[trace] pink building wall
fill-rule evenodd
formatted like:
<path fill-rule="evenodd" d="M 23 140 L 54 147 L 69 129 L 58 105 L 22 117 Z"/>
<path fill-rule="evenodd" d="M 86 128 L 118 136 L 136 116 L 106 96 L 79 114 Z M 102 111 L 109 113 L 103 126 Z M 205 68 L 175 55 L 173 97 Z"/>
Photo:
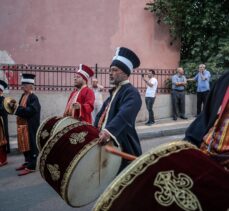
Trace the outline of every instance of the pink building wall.
<path fill-rule="evenodd" d="M 40 0 L 36 1 L 30 0 L 0 0 L 0 53 L 5 52 L 15 63 L 63 65 L 77 65 L 82 62 L 90 66 L 98 65 L 106 67 L 110 65 L 111 58 L 113 57 L 116 47 L 121 46 L 125 46 L 134 50 L 139 56 L 141 60 L 141 68 L 176 68 L 179 61 L 179 46 L 169 46 L 170 40 L 167 28 L 159 26 L 153 18 L 151 13 L 144 10 L 145 4 L 149 1 L 145 0 L 71 0 L 64 1 L 60 0 Z M 1 63 L 5 62 L 0 60 Z"/>

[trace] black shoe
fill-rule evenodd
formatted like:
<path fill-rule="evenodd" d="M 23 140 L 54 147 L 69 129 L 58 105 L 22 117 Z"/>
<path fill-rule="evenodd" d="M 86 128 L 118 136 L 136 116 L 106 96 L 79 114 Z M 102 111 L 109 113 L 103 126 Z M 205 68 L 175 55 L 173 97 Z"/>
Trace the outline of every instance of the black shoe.
<path fill-rule="evenodd" d="M 188 118 L 184 116 L 180 116 L 181 119 L 183 119 L 187 120 Z"/>
<path fill-rule="evenodd" d="M 177 119 L 177 117 L 173 117 L 173 120 L 176 121 Z"/>
<path fill-rule="evenodd" d="M 149 122 L 145 125 L 149 126 L 155 123 L 156 122 Z"/>

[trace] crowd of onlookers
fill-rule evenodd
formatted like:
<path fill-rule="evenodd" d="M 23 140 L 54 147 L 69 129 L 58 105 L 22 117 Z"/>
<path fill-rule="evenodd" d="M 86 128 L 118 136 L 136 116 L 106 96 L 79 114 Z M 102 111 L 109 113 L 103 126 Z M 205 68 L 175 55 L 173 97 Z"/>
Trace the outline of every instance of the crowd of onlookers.
<path fill-rule="evenodd" d="M 182 119 L 187 119 L 185 112 L 185 94 L 186 86 L 189 81 L 195 81 L 197 88 L 197 115 L 199 115 L 202 109 L 205 104 L 207 95 L 208 95 L 210 88 L 210 81 L 211 75 L 204 64 L 200 64 L 198 73 L 196 74 L 194 78 L 187 79 L 184 73 L 184 69 L 182 67 L 178 67 L 175 75 L 173 75 L 171 80 L 172 82 L 171 92 L 172 100 L 172 111 L 173 119 L 175 122 L 179 116 Z M 149 70 L 148 77 L 148 81 L 143 75 L 143 79 L 145 82 L 147 87 L 145 97 L 145 101 L 149 116 L 146 125 L 151 125 L 155 123 L 154 119 L 153 106 L 156 96 L 157 89 L 157 85 L 158 85 L 154 70 Z"/>

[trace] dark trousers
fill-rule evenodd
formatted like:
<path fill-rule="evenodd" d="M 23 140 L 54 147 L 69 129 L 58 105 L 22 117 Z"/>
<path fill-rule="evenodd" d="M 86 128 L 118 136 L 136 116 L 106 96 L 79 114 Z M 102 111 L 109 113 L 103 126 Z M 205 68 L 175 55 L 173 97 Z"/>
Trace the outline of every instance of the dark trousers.
<path fill-rule="evenodd" d="M 179 116 L 184 117 L 185 115 L 185 91 L 180 91 L 172 90 L 172 101 L 173 117 L 175 118 Z M 180 112 L 180 116 L 179 114 Z"/>
<path fill-rule="evenodd" d="M 207 91 L 203 92 L 197 92 L 197 115 L 199 115 L 202 109 L 202 103 L 204 108 L 206 100 L 206 99 L 209 92 L 210 91 Z"/>
<path fill-rule="evenodd" d="M 37 154 L 35 154 L 30 150 L 31 151 L 23 152 L 25 160 L 26 166 L 28 168 L 34 170 L 36 169 L 37 158 Z"/>
<path fill-rule="evenodd" d="M 154 117 L 153 106 L 155 99 L 155 97 L 145 97 L 146 109 L 147 107 L 149 117 L 148 118 L 148 122 L 154 122 Z"/>
<path fill-rule="evenodd" d="M 25 159 L 25 161 L 27 168 L 34 170 L 36 169 L 37 160 L 38 152 L 38 150 L 35 142 L 34 140 L 36 139 L 32 138 L 34 139 L 30 139 L 30 150 L 25 152 L 23 152 Z"/>

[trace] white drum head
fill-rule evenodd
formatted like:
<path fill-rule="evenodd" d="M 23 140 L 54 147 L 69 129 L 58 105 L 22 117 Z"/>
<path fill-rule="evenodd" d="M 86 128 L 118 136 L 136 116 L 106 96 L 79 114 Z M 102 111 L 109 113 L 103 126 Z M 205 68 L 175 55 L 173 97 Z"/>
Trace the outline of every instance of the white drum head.
<path fill-rule="evenodd" d="M 71 176 L 71 178 L 68 184 L 67 191 L 67 196 L 69 204 L 75 207 L 80 207 L 88 204 L 97 199 L 100 195 L 105 189 L 113 180 L 116 176 L 120 167 L 122 158 L 112 154 L 105 151 L 105 148 L 100 146 L 97 144 L 88 151 L 79 161 L 74 171 Z"/>

